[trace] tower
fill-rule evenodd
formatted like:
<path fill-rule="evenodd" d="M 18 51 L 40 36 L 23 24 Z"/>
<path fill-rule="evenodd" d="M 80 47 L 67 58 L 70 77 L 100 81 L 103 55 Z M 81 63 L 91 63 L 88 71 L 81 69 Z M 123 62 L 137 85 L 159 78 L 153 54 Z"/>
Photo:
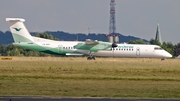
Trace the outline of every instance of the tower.
<path fill-rule="evenodd" d="M 109 34 L 107 36 L 108 42 L 115 43 L 119 43 L 119 35 L 117 35 L 116 30 L 116 25 L 115 12 L 115 7 L 116 3 L 115 5 L 115 0 L 111 0 L 110 3 L 110 17 L 109 30 Z"/>
<path fill-rule="evenodd" d="M 116 3 L 115 5 L 115 0 L 111 0 L 110 5 L 110 19 L 109 32 L 111 34 L 115 34 L 116 32 L 116 27 L 115 14 L 115 7 Z"/>
<path fill-rule="evenodd" d="M 161 36 L 160 31 L 159 22 L 157 26 L 157 27 L 155 40 L 157 40 L 162 44 Z"/>

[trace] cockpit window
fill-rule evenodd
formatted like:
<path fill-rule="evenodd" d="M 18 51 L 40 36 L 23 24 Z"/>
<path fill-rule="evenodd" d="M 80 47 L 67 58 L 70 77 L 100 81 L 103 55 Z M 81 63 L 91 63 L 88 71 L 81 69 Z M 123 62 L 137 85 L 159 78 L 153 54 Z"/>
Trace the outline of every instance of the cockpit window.
<path fill-rule="evenodd" d="M 162 48 L 160 47 L 155 47 L 154 50 L 162 50 Z"/>

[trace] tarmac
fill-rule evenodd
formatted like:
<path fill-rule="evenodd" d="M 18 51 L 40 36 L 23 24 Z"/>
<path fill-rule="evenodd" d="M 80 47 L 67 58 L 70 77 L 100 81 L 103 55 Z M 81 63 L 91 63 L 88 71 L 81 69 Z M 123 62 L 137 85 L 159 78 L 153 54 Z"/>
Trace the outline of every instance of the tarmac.
<path fill-rule="evenodd" d="M 149 98 L 145 99 L 131 98 L 99 98 L 95 97 L 97 98 L 92 97 L 88 98 L 79 98 L 81 97 L 77 98 L 79 97 L 72 98 L 68 98 L 54 97 L 23 97 L 25 96 L 21 97 L 17 97 L 13 96 L 14 97 L 8 96 L 1 96 L 0 99 L 0 101 L 180 101 L 180 99 L 147 99 Z"/>

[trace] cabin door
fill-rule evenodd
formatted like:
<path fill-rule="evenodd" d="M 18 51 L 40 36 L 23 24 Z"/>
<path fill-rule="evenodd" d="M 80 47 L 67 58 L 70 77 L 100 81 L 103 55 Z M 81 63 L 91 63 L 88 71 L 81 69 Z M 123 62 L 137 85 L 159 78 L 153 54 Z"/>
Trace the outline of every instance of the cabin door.
<path fill-rule="evenodd" d="M 140 56 L 140 49 L 139 46 L 136 50 L 136 56 Z"/>
<path fill-rule="evenodd" d="M 64 46 L 60 45 L 58 46 L 58 50 L 60 54 L 63 53 L 63 47 Z"/>

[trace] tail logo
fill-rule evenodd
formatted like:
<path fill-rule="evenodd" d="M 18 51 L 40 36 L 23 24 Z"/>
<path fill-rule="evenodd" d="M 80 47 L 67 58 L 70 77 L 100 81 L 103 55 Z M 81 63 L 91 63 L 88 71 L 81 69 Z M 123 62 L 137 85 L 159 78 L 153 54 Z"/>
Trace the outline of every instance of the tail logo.
<path fill-rule="evenodd" d="M 23 28 L 13 28 L 17 31 L 19 31 Z"/>

